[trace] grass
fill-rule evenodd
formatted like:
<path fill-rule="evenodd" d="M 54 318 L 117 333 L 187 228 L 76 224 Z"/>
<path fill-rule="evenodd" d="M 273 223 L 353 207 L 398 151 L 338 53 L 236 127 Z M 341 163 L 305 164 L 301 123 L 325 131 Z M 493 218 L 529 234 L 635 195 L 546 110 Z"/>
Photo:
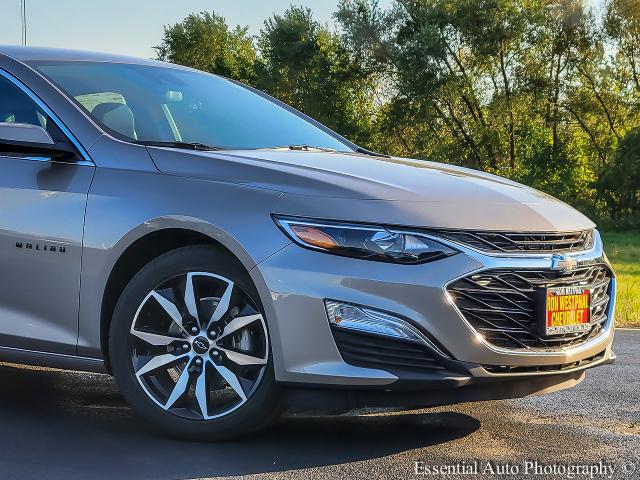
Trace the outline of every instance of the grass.
<path fill-rule="evenodd" d="M 618 326 L 627 327 L 640 327 L 640 233 L 629 233 L 605 232 L 602 235 L 607 254 L 615 269 L 618 281 L 616 314 Z"/>

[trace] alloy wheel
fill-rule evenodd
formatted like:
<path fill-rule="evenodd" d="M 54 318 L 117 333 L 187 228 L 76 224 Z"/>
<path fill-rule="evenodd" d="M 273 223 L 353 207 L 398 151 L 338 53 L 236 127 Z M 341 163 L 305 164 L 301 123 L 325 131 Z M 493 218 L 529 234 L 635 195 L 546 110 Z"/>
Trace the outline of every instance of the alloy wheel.
<path fill-rule="evenodd" d="M 131 324 L 130 335 L 131 360 L 135 377 L 147 395 L 160 407 L 171 414 L 194 420 L 208 420 L 226 415 L 242 406 L 257 389 L 267 366 L 269 349 L 266 325 L 262 315 L 247 293 L 230 279 L 207 272 L 191 272 L 170 278 L 153 289 L 142 301 Z"/>

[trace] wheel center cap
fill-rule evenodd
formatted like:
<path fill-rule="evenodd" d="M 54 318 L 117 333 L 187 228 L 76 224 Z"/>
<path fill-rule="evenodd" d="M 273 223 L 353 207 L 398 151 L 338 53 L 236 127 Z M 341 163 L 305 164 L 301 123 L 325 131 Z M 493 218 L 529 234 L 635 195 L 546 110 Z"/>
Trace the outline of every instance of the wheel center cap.
<path fill-rule="evenodd" d="M 209 349 L 209 345 L 210 347 L 209 341 L 206 337 L 200 336 L 193 340 L 193 348 L 196 353 L 201 354 L 206 354 Z"/>

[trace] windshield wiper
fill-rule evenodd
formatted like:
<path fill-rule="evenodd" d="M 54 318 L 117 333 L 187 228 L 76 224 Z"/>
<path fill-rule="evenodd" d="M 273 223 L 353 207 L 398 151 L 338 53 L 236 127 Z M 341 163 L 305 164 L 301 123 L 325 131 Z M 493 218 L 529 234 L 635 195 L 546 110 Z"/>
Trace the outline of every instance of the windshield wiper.
<path fill-rule="evenodd" d="M 311 146 L 306 144 L 301 144 L 303 145 L 290 145 L 287 147 L 291 150 L 300 150 L 305 151 L 316 150 L 326 152 L 334 152 L 338 151 L 332 148 L 315 146 Z"/>
<path fill-rule="evenodd" d="M 357 147 L 356 152 L 365 155 L 376 157 L 387 158 L 392 158 L 388 155 L 379 153 L 371 151 L 362 147 Z"/>
<path fill-rule="evenodd" d="M 313 146 L 305 144 L 295 144 L 291 145 L 279 146 L 260 148 L 256 150 L 283 150 L 306 151 L 314 151 L 312 150 L 327 152 L 338 152 L 338 150 L 331 148 L 327 147 L 323 147 Z"/>
<path fill-rule="evenodd" d="M 327 147 L 323 147 L 313 146 L 305 144 L 295 144 L 293 145 L 281 146 L 264 148 L 259 150 L 280 149 L 286 149 L 296 151 L 310 151 L 335 152 L 339 152 L 339 150 Z M 389 155 L 382 154 L 371 151 L 361 147 L 357 147 L 355 151 L 357 153 L 377 157 L 390 158 Z"/>
<path fill-rule="evenodd" d="M 185 149 L 203 151 L 211 151 L 222 150 L 222 148 L 208 145 L 203 143 L 195 142 L 161 141 L 141 141 L 137 142 L 146 146 L 152 146 Z"/>

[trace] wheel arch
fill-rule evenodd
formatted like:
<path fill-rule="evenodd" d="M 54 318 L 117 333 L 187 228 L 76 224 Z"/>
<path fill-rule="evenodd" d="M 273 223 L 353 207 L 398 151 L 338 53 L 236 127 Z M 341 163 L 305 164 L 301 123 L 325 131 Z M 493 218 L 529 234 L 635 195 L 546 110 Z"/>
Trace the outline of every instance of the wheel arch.
<path fill-rule="evenodd" d="M 239 245 L 230 245 L 222 239 L 231 238 L 218 231 L 205 231 L 185 226 L 166 225 L 151 231 L 147 231 L 142 234 L 133 232 L 123 238 L 119 243 L 118 254 L 110 270 L 104 287 L 100 309 L 100 347 L 107 371 L 110 371 L 109 347 L 108 342 L 110 324 L 117 303 L 125 287 L 136 274 L 149 262 L 163 254 L 182 247 L 201 245 L 208 245 L 217 249 L 236 261 L 240 267 L 249 272 L 255 263 L 243 249 L 238 251 Z M 146 223 L 146 227 L 154 223 Z"/>

